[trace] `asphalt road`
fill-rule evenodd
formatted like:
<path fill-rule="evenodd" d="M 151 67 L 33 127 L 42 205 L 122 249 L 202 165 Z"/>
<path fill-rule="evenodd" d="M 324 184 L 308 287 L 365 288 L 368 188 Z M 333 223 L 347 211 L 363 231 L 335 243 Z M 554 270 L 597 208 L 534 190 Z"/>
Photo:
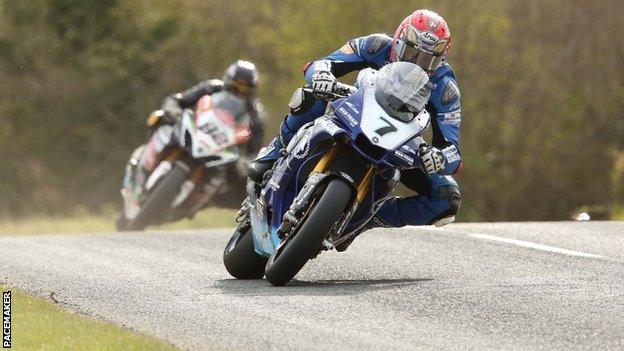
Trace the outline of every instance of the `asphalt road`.
<path fill-rule="evenodd" d="M 264 281 L 237 281 L 229 277 L 221 262 L 222 250 L 229 236 L 228 230 L 68 236 L 0 237 L 0 281 L 42 296 L 53 294 L 63 305 L 168 341 L 184 349 L 406 349 L 624 349 L 624 222 L 560 223 L 530 223 L 454 224 L 441 229 L 415 228 L 371 231 L 362 235 L 346 253 L 328 252 L 311 261 L 290 285 L 278 289 Z"/>

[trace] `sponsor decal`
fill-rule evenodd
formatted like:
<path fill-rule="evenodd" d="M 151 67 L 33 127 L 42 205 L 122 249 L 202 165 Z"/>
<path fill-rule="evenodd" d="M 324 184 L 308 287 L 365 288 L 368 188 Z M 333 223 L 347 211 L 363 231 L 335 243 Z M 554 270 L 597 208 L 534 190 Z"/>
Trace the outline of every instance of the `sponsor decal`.
<path fill-rule="evenodd" d="M 355 105 L 348 101 L 345 101 L 344 104 L 350 108 L 354 113 L 359 114 L 360 112 Z"/>
<path fill-rule="evenodd" d="M 11 336 L 11 320 L 12 316 L 11 305 L 11 291 L 3 292 L 3 316 L 2 331 L 3 338 L 2 340 L 3 348 L 11 348 L 12 343 Z"/>
<path fill-rule="evenodd" d="M 450 106 L 450 110 L 455 110 L 460 109 L 460 102 L 461 101 L 457 100 Z"/>
<path fill-rule="evenodd" d="M 414 159 L 406 154 L 398 150 L 395 150 L 394 153 L 397 157 L 405 161 L 409 164 L 413 164 L 414 163 Z"/>
<path fill-rule="evenodd" d="M 441 102 L 445 105 L 446 105 L 460 97 L 460 94 L 459 89 L 454 81 L 450 80 L 452 81 L 449 81 L 444 89 L 442 96 Z"/>
<path fill-rule="evenodd" d="M 444 156 L 447 161 L 447 163 L 453 163 L 451 162 L 459 161 L 461 158 L 458 152 L 456 147 L 454 145 L 444 149 L 443 152 Z"/>
<path fill-rule="evenodd" d="M 443 114 L 442 117 L 443 117 L 441 122 L 442 124 L 455 125 L 459 125 L 461 121 L 461 110 L 456 110 Z"/>
<path fill-rule="evenodd" d="M 341 107 L 338 110 L 348 121 L 351 125 L 351 126 L 355 126 L 359 123 L 358 122 L 345 108 Z"/>
<path fill-rule="evenodd" d="M 293 152 L 293 157 L 298 159 L 302 159 L 306 157 L 308 155 L 310 148 L 310 138 L 311 140 L 309 133 L 306 133 L 298 143 L 297 147 Z"/>
<path fill-rule="evenodd" d="M 407 145 L 403 145 L 402 148 L 402 149 L 406 151 L 406 152 L 413 153 L 414 153 L 415 155 L 416 151 Z"/>
<path fill-rule="evenodd" d="M 337 125 L 325 118 L 321 118 L 323 119 L 318 119 L 319 126 L 320 126 L 333 136 L 334 135 L 340 131 L 340 129 Z"/>
<path fill-rule="evenodd" d="M 352 183 L 354 182 L 353 178 L 346 173 L 342 171 L 340 173 L 342 177 L 343 177 L 348 180 Z"/>
<path fill-rule="evenodd" d="M 423 31 L 418 34 L 421 40 L 428 44 L 432 44 L 430 45 L 436 44 L 439 40 L 439 39 L 436 35 L 432 33 L 427 31 Z"/>

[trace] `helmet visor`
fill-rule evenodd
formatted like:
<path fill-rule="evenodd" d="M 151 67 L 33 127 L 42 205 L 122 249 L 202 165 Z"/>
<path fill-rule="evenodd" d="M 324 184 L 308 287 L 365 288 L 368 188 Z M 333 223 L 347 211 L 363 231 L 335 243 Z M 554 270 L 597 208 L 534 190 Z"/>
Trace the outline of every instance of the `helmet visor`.
<path fill-rule="evenodd" d="M 443 59 L 443 56 L 432 53 L 419 48 L 414 47 L 406 43 L 404 47 L 403 51 L 399 58 L 401 62 L 402 61 L 414 63 L 424 69 L 425 71 L 430 72 L 434 70 L 439 66 Z"/>
<path fill-rule="evenodd" d="M 230 82 L 226 82 L 226 89 L 240 96 L 245 97 L 249 97 L 255 94 L 255 86 L 245 81 L 239 81 L 233 80 Z"/>

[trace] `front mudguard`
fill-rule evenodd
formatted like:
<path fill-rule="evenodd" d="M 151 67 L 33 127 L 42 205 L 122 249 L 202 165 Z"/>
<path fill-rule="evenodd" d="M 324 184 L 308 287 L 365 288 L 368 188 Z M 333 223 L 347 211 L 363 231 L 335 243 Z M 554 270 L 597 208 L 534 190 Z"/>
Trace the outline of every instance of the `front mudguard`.
<path fill-rule="evenodd" d="M 137 167 L 142 156 L 145 151 L 146 145 L 141 145 L 134 150 L 131 155 L 130 158 L 126 164 L 125 168 L 124 177 L 122 183 L 122 188 L 128 190 L 133 189 L 135 182 L 135 176 Z"/>
<path fill-rule="evenodd" d="M 145 151 L 146 145 L 141 145 L 133 151 L 130 158 L 125 166 L 125 170 L 121 188 L 121 193 L 124 205 L 123 214 L 124 218 L 133 218 L 140 209 L 139 204 L 141 193 L 143 179 L 139 173 L 139 163 L 142 156 Z"/>

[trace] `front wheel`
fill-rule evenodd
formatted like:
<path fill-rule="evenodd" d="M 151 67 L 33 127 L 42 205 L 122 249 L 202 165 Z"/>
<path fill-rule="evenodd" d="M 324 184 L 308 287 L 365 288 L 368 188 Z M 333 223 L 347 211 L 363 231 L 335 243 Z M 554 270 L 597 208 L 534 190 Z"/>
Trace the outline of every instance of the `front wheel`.
<path fill-rule="evenodd" d="M 331 229 L 343 214 L 350 200 L 352 191 L 349 185 L 339 178 L 330 181 L 325 190 L 309 212 L 307 218 L 302 218 L 303 222 L 298 231 L 292 233 L 293 237 L 285 239 L 285 243 L 275 251 L 268 261 L 265 272 L 266 278 L 270 283 L 276 286 L 284 285 L 289 281 L 300 271 L 310 258 L 314 256 Z"/>
<path fill-rule="evenodd" d="M 170 207 L 177 194 L 178 194 L 182 185 L 188 176 L 186 171 L 175 163 L 167 175 L 165 175 L 151 192 L 138 213 L 136 217 L 127 221 L 127 230 L 142 230 L 150 224 L 157 218 L 163 216 Z"/>
<path fill-rule="evenodd" d="M 261 279 L 264 275 L 267 258 L 261 256 L 255 252 L 251 230 L 251 226 L 247 220 L 240 225 L 235 231 L 227 244 L 223 254 L 223 262 L 228 272 L 234 277 L 240 279 Z"/>

